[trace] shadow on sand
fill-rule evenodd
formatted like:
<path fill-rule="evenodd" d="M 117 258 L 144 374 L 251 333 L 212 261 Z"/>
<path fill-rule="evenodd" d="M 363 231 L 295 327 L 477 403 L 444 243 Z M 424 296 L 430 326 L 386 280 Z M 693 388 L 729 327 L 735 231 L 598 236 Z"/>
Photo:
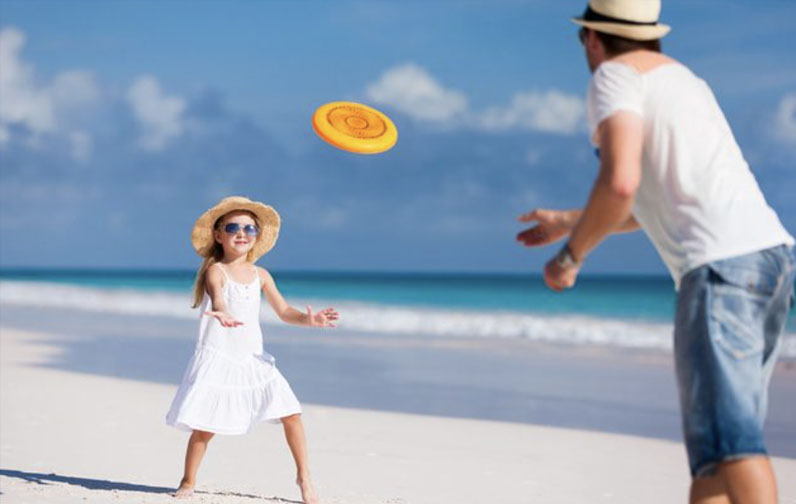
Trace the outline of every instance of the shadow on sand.
<path fill-rule="evenodd" d="M 161 487 L 114 481 L 60 475 L 53 473 L 48 474 L 27 472 L 7 469 L 0 469 L 0 476 L 15 478 L 40 485 L 47 485 L 53 483 L 63 483 L 81 487 L 90 490 L 120 491 L 159 494 L 173 494 L 176 489 L 169 487 Z M 268 497 L 257 495 L 232 492 L 214 492 L 196 491 L 195 494 L 236 497 L 247 499 L 266 499 L 272 502 L 292 504 L 302 504 L 298 501 L 277 497 Z"/>

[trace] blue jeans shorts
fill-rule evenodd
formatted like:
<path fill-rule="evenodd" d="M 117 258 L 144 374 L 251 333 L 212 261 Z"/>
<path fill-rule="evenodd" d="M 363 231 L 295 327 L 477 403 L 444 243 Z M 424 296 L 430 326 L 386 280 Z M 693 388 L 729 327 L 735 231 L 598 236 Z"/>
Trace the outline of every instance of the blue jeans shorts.
<path fill-rule="evenodd" d="M 767 407 L 767 390 L 789 312 L 794 303 L 793 290 L 796 265 L 792 248 L 783 245 L 749 254 L 712 262 L 690 271 L 682 278 L 676 308 L 674 349 L 684 435 L 692 477 L 708 476 L 714 474 L 719 463 L 745 457 L 766 454 L 762 429 Z"/>

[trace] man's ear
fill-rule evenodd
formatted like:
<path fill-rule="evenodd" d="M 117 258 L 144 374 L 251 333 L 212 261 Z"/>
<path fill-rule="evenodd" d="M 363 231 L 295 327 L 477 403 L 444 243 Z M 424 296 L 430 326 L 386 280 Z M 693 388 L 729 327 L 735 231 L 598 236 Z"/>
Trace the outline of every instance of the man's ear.
<path fill-rule="evenodd" d="M 602 50 L 602 43 L 599 38 L 595 30 L 589 29 L 587 31 L 586 44 L 589 49 L 593 51 Z"/>

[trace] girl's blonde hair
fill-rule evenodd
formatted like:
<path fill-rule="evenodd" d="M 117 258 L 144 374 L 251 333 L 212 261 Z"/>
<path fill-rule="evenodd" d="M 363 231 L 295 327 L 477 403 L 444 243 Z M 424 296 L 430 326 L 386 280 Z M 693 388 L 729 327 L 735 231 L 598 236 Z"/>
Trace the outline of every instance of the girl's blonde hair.
<path fill-rule="evenodd" d="M 215 240 L 210 254 L 204 258 L 197 272 L 194 284 L 193 293 L 193 301 L 192 308 L 198 308 L 201 304 L 204 298 L 206 278 L 207 272 L 212 265 L 222 260 L 224 256 L 223 246 Z M 255 214 L 247 210 L 233 210 L 223 215 L 216 220 L 213 226 L 214 231 L 218 230 L 220 226 L 229 215 L 235 213 L 244 213 L 250 215 L 259 229 L 261 226 L 259 220 Z"/>

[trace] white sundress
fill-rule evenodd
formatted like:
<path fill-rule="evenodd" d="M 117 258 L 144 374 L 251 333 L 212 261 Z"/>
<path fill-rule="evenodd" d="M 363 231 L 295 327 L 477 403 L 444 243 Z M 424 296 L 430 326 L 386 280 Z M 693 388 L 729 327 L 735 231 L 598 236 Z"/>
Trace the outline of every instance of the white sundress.
<path fill-rule="evenodd" d="M 259 321 L 261 299 L 259 276 L 254 268 L 255 278 L 248 284 L 238 283 L 231 279 L 222 265 L 217 264 L 226 278 L 222 291 L 231 316 L 244 323 L 236 327 L 223 327 L 216 318 L 204 313 L 212 309 L 212 302 L 206 291 L 200 309 L 199 338 L 194 352 L 166 418 L 167 424 L 183 430 L 199 430 L 222 434 L 234 435 L 248 433 L 256 423 L 263 421 L 277 422 L 282 418 L 301 412 L 301 406 L 287 382 L 275 366 L 275 358 L 263 350 L 263 339 Z"/>

